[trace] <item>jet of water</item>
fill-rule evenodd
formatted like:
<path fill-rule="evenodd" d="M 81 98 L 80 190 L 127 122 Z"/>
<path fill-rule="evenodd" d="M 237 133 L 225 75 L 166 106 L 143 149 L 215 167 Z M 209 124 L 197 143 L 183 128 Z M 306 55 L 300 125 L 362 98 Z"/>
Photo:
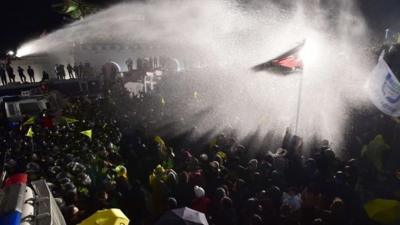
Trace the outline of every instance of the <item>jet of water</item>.
<path fill-rule="evenodd" d="M 294 126 L 298 95 L 299 76 L 303 76 L 304 84 L 301 103 L 299 135 L 310 141 L 314 137 L 330 139 L 339 146 L 344 136 L 343 131 L 347 123 L 349 108 L 365 103 L 365 96 L 362 87 L 371 66 L 370 56 L 365 51 L 368 41 L 369 32 L 363 18 L 351 0 L 311 1 L 285 1 L 285 7 L 272 1 L 248 1 L 247 3 L 223 0 L 203 0 L 199 1 L 175 0 L 166 0 L 144 3 L 125 3 L 117 5 L 69 25 L 42 38 L 23 44 L 16 54 L 22 56 L 71 48 L 74 43 L 87 43 L 103 40 L 110 40 L 114 42 L 159 45 L 166 49 L 164 54 L 192 62 L 200 62 L 211 68 L 217 68 L 198 76 L 193 76 L 190 83 L 203 99 L 202 103 L 192 106 L 185 103 L 187 96 L 181 96 L 179 90 L 175 90 L 173 103 L 179 111 L 177 117 L 181 113 L 207 111 L 202 120 L 196 124 L 190 124 L 203 133 L 211 130 L 218 132 L 229 126 L 235 128 L 239 137 L 243 137 L 258 129 L 260 137 L 272 131 L 278 136 L 282 136 L 286 128 Z M 250 71 L 249 67 L 267 60 L 286 50 L 303 39 L 308 39 L 303 54 L 305 62 L 304 73 L 281 77 L 271 75 L 266 72 L 256 73 Z"/>

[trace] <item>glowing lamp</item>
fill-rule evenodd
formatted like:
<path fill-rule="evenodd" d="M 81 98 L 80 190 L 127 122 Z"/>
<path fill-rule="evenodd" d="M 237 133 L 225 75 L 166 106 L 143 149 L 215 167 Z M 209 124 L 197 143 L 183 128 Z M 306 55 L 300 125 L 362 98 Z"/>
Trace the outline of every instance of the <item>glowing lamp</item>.
<path fill-rule="evenodd" d="M 7 52 L 7 55 L 10 56 L 14 56 L 14 51 L 11 50 Z"/>

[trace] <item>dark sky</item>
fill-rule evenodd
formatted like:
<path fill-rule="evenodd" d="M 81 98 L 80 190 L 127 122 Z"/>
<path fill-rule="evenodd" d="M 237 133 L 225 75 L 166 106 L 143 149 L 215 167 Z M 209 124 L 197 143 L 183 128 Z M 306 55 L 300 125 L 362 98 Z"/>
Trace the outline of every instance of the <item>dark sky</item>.
<path fill-rule="evenodd" d="M 16 49 L 20 43 L 22 43 L 30 38 L 37 37 L 45 30 L 51 30 L 56 28 L 63 23 L 62 15 L 59 14 L 54 11 L 51 6 L 57 1 L 53 0 L 3 0 L 0 9 L 1 32 L 0 39 L 0 55 L 2 56 L 8 50 Z"/>
<path fill-rule="evenodd" d="M 383 32 L 387 28 L 400 32 L 400 0 L 358 0 L 359 7 L 365 16 L 369 25 L 376 31 Z"/>
<path fill-rule="evenodd" d="M 65 24 L 67 21 L 62 18 L 64 17 L 53 10 L 52 5 L 58 2 L 60 0 L 3 0 L 0 10 L 0 20 L 2 24 L 1 28 L 0 43 L 0 56 L 3 56 L 7 50 L 16 49 L 19 45 L 25 41 L 38 36 L 44 31 L 51 31 Z M 400 31 L 400 0 L 357 0 L 363 13 L 366 17 L 369 24 L 377 33 L 383 33 L 386 27 Z M 108 0 L 108 3 L 119 1 L 117 0 Z M 91 0 L 94 2 L 98 0 Z"/>

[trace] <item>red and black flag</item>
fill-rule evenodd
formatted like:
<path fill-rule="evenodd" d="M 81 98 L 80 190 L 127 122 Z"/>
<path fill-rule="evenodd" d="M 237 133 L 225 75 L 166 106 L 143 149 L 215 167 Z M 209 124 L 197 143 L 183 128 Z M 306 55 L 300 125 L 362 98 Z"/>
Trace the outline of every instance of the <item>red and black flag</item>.
<path fill-rule="evenodd" d="M 304 46 L 305 44 L 305 40 L 299 44 L 295 47 L 284 53 L 266 62 L 257 65 L 253 67 L 252 66 L 252 70 L 256 72 L 263 71 L 268 71 L 279 74 L 289 74 L 295 72 L 301 72 L 303 69 L 303 64 L 302 59 L 301 59 L 299 54 L 301 50 Z"/>

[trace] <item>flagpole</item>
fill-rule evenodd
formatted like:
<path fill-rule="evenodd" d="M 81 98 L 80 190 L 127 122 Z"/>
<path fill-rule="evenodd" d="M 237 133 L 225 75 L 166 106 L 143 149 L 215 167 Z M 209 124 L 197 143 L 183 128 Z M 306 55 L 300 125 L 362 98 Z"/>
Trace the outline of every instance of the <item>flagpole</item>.
<path fill-rule="evenodd" d="M 301 102 L 302 95 L 303 81 L 303 69 L 300 74 L 300 78 L 299 85 L 298 93 L 297 108 L 296 116 L 295 127 L 295 135 L 298 135 L 298 127 L 300 118 Z"/>

